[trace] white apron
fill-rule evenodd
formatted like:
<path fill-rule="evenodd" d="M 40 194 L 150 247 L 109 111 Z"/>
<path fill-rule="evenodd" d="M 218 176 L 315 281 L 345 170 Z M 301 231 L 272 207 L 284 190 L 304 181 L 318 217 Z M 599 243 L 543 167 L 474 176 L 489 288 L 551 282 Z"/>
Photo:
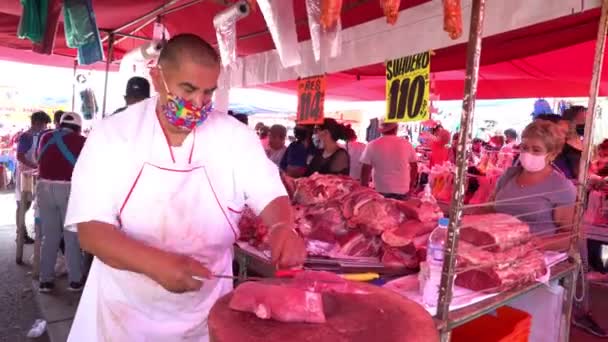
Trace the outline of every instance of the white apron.
<path fill-rule="evenodd" d="M 172 148 L 156 153 L 164 158 L 147 158 L 133 182 L 120 210 L 119 220 L 123 230 L 130 236 L 162 249 L 188 255 L 200 261 L 214 274 L 232 274 L 233 244 L 237 236 L 236 225 L 238 212 L 229 211 L 226 205 L 229 201 L 221 196 L 223 189 L 214 188 L 213 178 L 220 175 L 219 170 L 191 161 L 197 134 L 191 134 L 181 149 L 188 148 L 189 154 L 182 163 L 175 158 Z M 145 275 L 115 269 L 95 258 L 77 312 L 68 341 L 78 342 L 87 341 L 135 342 L 142 341 L 208 341 L 207 322 L 208 312 L 217 299 L 232 290 L 232 281 L 228 279 L 205 280 L 200 291 L 181 294 L 170 293 Z M 161 129 L 156 123 L 156 133 Z M 153 149 L 154 143 L 147 148 Z"/>

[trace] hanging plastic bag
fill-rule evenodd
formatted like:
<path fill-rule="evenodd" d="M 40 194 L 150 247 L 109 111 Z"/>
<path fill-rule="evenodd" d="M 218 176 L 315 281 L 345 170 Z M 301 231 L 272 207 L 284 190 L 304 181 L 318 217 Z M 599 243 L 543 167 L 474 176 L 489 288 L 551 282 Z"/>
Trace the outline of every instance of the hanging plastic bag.
<path fill-rule="evenodd" d="M 96 29 L 90 19 L 89 8 L 87 5 L 88 0 L 65 0 L 63 9 L 64 15 L 64 22 L 66 41 L 67 45 L 72 48 L 78 48 L 92 41 L 94 36 L 94 33 Z"/>
<path fill-rule="evenodd" d="M 103 60 L 104 56 L 101 41 L 91 0 L 64 0 L 64 23 L 67 46 L 74 48 L 78 48 L 78 60 L 80 65 L 88 65 Z"/>
<path fill-rule="evenodd" d="M 243 0 L 218 13 L 214 18 L 213 23 L 216 30 L 217 41 L 223 67 L 233 64 L 236 60 L 236 22 L 250 14 L 251 10 L 249 3 Z"/>
<path fill-rule="evenodd" d="M 296 66 L 301 64 L 301 58 L 299 51 L 293 5 L 293 0 L 274 1 L 268 0 L 258 0 L 258 5 L 263 15 L 271 35 L 282 65 L 285 68 Z"/>
<path fill-rule="evenodd" d="M 92 120 L 97 113 L 99 109 L 95 96 L 94 91 L 90 88 L 86 88 L 80 92 L 82 103 L 81 110 L 83 117 L 87 120 Z"/>
<path fill-rule="evenodd" d="M 341 52 L 341 31 L 342 27 L 340 17 L 338 16 L 335 23 L 332 27 L 324 28 L 321 22 L 322 11 L 321 10 L 321 0 L 306 0 L 308 19 L 312 45 L 315 61 L 319 61 L 323 55 L 333 58 L 337 57 Z"/>
<path fill-rule="evenodd" d="M 35 43 L 40 43 L 43 39 L 46 21 L 48 2 L 47 0 L 21 0 L 21 5 L 23 7 L 18 29 L 18 37 L 21 39 L 28 39 Z"/>

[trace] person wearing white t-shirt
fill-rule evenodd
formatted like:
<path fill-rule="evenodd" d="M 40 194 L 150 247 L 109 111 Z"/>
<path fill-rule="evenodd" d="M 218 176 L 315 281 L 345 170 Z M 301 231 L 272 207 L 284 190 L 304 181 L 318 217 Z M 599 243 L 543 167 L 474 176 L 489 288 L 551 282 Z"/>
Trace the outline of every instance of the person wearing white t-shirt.
<path fill-rule="evenodd" d="M 383 136 L 369 143 L 365 149 L 360 160 L 363 165 L 361 173 L 361 185 L 368 186 L 373 168 L 374 174 L 374 182 L 376 190 L 387 198 L 402 199 L 406 199 L 411 188 L 415 183 L 417 179 L 417 160 L 416 153 L 410 142 L 397 136 L 398 125 L 395 123 L 383 123 L 380 129 Z"/>
<path fill-rule="evenodd" d="M 364 150 L 366 146 L 365 144 L 357 141 L 357 136 L 354 130 L 349 126 L 346 132 L 347 136 L 347 142 L 345 148 L 349 154 L 350 158 L 350 177 L 358 181 L 361 180 L 361 175 L 362 165 L 360 160 Z"/>

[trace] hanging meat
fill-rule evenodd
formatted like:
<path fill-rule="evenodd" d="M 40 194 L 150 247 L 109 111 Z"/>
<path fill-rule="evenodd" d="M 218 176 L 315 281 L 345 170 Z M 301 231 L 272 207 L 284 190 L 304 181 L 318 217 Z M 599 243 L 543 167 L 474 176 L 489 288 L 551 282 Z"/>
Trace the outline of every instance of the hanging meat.
<path fill-rule="evenodd" d="M 448 32 L 451 39 L 455 40 L 461 37 L 462 33 L 462 15 L 461 0 L 443 0 L 444 10 L 444 31 Z"/>
<path fill-rule="evenodd" d="M 380 5 L 387 19 L 387 23 L 394 25 L 396 22 L 398 18 L 400 4 L 401 0 L 380 0 Z"/>
<path fill-rule="evenodd" d="M 340 18 L 343 0 L 321 0 L 321 23 L 324 29 L 330 29 L 334 27 Z"/>

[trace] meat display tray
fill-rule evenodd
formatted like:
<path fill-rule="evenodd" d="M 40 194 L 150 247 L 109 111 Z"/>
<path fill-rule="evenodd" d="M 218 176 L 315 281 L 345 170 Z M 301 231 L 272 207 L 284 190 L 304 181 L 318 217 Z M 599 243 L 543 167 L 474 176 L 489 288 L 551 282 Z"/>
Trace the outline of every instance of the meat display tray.
<path fill-rule="evenodd" d="M 351 273 L 374 272 L 386 277 L 401 276 L 414 273 L 418 270 L 413 270 L 405 268 L 398 268 L 386 267 L 377 258 L 335 258 L 310 256 L 305 259 L 304 267 L 313 270 L 326 271 L 344 273 Z M 276 268 L 272 265 L 269 253 L 258 249 L 244 242 L 238 242 L 235 248 L 235 258 L 238 262 L 240 267 L 239 277 L 246 277 L 248 272 L 265 277 L 270 277 L 274 276 Z"/>

